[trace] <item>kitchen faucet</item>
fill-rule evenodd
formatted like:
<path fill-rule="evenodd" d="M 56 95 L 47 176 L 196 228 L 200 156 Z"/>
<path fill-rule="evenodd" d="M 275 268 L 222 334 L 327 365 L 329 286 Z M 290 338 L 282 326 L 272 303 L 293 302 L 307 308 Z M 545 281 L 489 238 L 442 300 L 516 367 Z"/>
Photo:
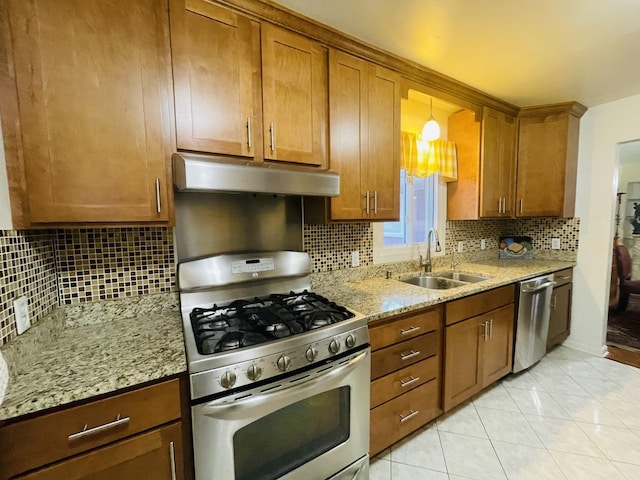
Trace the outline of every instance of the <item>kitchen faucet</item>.
<path fill-rule="evenodd" d="M 431 238 L 433 234 L 435 242 L 435 251 L 440 253 L 441 247 L 439 241 L 439 237 L 438 232 L 436 228 L 431 228 L 427 234 L 427 243 L 426 256 L 424 264 L 422 260 L 422 255 L 420 255 L 420 267 L 424 266 L 425 273 L 429 273 L 432 271 L 431 252 Z"/>

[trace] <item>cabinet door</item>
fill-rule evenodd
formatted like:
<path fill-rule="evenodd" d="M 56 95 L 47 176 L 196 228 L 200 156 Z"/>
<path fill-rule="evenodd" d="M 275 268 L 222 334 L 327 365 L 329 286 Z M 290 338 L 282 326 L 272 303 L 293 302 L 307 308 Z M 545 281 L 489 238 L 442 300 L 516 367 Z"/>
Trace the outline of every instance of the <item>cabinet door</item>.
<path fill-rule="evenodd" d="M 400 77 L 391 71 L 378 66 L 370 65 L 369 86 L 369 126 L 367 134 L 368 153 L 364 163 L 364 172 L 367 178 L 366 187 L 370 195 L 369 211 L 372 219 L 397 221 L 399 217 L 400 197 Z"/>
<path fill-rule="evenodd" d="M 482 368 L 483 388 L 487 386 L 499 379 L 511 371 L 513 358 L 513 334 L 514 312 L 514 305 L 511 304 L 488 313 L 482 316 L 482 322 L 488 322 L 486 329 L 487 330 L 484 341 L 482 343 Z"/>
<path fill-rule="evenodd" d="M 170 153 L 170 80 L 167 0 L 124 1 L 74 0 L 63 2 L 52 0 L 11 0 L 8 5 L 19 118 L 11 123 L 20 122 L 27 199 L 32 223 L 97 222 L 165 222 L 170 219 L 169 157 Z"/>
<path fill-rule="evenodd" d="M 520 117 L 519 124 L 518 160 L 516 195 L 516 216 L 521 217 L 550 216 L 562 216 L 564 212 L 565 179 L 566 171 L 568 132 L 568 114 L 563 114 L 542 116 Z"/>
<path fill-rule="evenodd" d="M 571 307 L 572 284 L 570 283 L 554 288 L 551 300 L 551 308 L 547 344 L 548 348 L 563 341 L 568 337 L 570 329 Z"/>
<path fill-rule="evenodd" d="M 482 134 L 482 165 L 480 203 L 480 217 L 507 217 L 513 214 L 514 167 L 515 159 L 515 141 L 516 137 L 515 118 L 498 111 L 485 107 L 483 111 Z"/>
<path fill-rule="evenodd" d="M 178 149 L 255 157 L 262 157 L 261 90 L 260 77 L 260 28 L 258 23 L 205 0 L 171 0 L 171 33 L 175 99 L 177 145 Z"/>
<path fill-rule="evenodd" d="M 361 162 L 367 158 L 368 147 L 366 133 L 368 129 L 368 62 L 335 50 L 331 50 L 329 58 L 330 144 L 330 168 L 340 173 L 340 195 L 331 199 L 330 210 L 331 220 L 346 220 L 361 219 L 365 217 L 365 200 L 364 193 L 361 189 L 362 171 Z"/>
<path fill-rule="evenodd" d="M 170 425 L 150 431 L 70 459 L 16 478 L 27 480 L 136 480 L 142 479 L 167 480 L 184 479 L 183 455 L 181 439 L 182 432 L 180 421 Z"/>
<path fill-rule="evenodd" d="M 264 141 L 265 159 L 291 162 L 317 166 L 327 166 L 327 50 L 316 42 L 296 34 L 268 24 L 262 24 L 262 53 Z"/>
<path fill-rule="evenodd" d="M 445 328 L 445 366 L 443 408 L 447 411 L 478 392 L 482 386 L 482 380 L 480 376 L 479 362 L 480 354 L 480 342 L 484 341 L 485 329 L 483 324 L 479 323 L 476 317 Z"/>

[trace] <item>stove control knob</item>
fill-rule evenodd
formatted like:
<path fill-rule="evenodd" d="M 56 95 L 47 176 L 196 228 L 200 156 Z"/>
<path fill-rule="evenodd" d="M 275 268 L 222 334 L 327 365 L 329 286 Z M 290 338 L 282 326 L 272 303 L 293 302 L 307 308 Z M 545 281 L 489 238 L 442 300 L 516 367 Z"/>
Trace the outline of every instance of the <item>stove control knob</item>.
<path fill-rule="evenodd" d="M 290 366 L 290 362 L 291 364 L 290 358 L 286 355 L 282 355 L 278 358 L 277 362 L 277 366 L 280 371 L 285 372 Z"/>
<path fill-rule="evenodd" d="M 227 389 L 232 387 L 235 384 L 236 380 L 236 376 L 233 372 L 229 371 L 227 371 L 221 376 L 220 380 L 220 384 L 222 387 Z"/>
<path fill-rule="evenodd" d="M 312 362 L 317 358 L 318 354 L 318 350 L 313 348 L 314 347 L 310 347 L 306 350 L 305 355 L 306 359 L 311 363 Z"/>
<path fill-rule="evenodd" d="M 253 364 L 248 367 L 248 368 L 246 373 L 248 378 L 253 381 L 255 381 L 260 378 L 260 377 L 262 373 L 262 369 L 258 366 L 254 364 Z"/>
<path fill-rule="evenodd" d="M 329 351 L 333 354 L 335 354 L 339 352 L 340 348 L 340 344 L 334 339 L 333 341 L 332 339 L 328 347 Z"/>
<path fill-rule="evenodd" d="M 346 339 L 345 342 L 347 348 L 351 348 L 355 347 L 356 343 L 356 339 L 354 335 L 353 334 L 349 334 Z"/>

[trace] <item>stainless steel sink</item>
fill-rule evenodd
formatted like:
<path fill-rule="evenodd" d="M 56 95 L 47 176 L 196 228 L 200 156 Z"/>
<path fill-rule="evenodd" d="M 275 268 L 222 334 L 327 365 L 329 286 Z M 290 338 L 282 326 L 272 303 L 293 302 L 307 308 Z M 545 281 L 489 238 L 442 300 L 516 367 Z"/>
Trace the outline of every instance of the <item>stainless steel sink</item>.
<path fill-rule="evenodd" d="M 469 284 L 486 280 L 489 278 L 482 276 L 449 271 L 427 274 L 422 274 L 400 280 L 403 282 L 429 289 L 435 289 L 439 290 L 457 288 Z"/>
<path fill-rule="evenodd" d="M 416 276 L 401 280 L 403 282 L 419 286 L 424 288 L 433 289 L 449 289 L 458 287 L 466 285 L 468 283 L 440 277 L 430 276 Z"/>
<path fill-rule="evenodd" d="M 465 282 L 470 283 L 475 283 L 489 279 L 487 277 L 457 272 L 453 272 L 438 272 L 433 276 L 444 278 Z"/>

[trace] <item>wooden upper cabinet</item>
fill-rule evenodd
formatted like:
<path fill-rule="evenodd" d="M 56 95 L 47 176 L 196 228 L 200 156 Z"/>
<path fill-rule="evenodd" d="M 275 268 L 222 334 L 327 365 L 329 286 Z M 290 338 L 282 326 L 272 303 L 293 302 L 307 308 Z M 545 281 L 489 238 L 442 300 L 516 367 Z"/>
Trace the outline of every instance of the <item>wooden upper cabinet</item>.
<path fill-rule="evenodd" d="M 484 106 L 481 123 L 477 120 L 474 112 L 470 110 L 463 110 L 450 115 L 448 122 L 448 138 L 456 143 L 458 162 L 458 180 L 448 184 L 447 219 L 452 220 L 466 220 L 497 217 L 513 217 L 513 204 L 516 135 L 516 117 Z"/>
<path fill-rule="evenodd" d="M 550 216 L 573 217 L 575 210 L 575 198 L 578 148 L 579 120 L 586 110 L 583 105 L 574 102 L 540 107 L 523 108 L 519 115 L 517 175 L 516 186 L 516 217 Z"/>
<path fill-rule="evenodd" d="M 480 217 L 484 218 L 491 217 L 513 217 L 516 132 L 516 119 L 512 116 L 484 106 L 483 110 L 482 131 L 481 168 Z"/>
<path fill-rule="evenodd" d="M 299 163 L 323 167 L 327 167 L 327 49 L 314 41 L 283 29 L 264 23 L 262 29 L 263 124 L 265 159 Z"/>
<path fill-rule="evenodd" d="M 10 185 L 21 185 L 21 193 L 12 198 L 17 229 L 37 224 L 157 222 L 164 223 L 172 220 L 172 189 L 170 185 L 170 86 L 168 12 L 166 0 L 116 1 L 80 0 L 60 2 L 53 0 L 10 0 L 2 3 L 3 36 L 0 102 Z"/>
<path fill-rule="evenodd" d="M 400 78 L 396 73 L 333 49 L 330 53 L 329 82 L 330 116 L 330 138 L 331 168 L 339 173 L 341 181 L 340 195 L 331 199 L 330 220 L 397 220 L 399 216 L 400 158 Z"/>
<path fill-rule="evenodd" d="M 171 0 L 170 15 L 176 118 L 177 149 L 262 158 L 261 86 L 260 69 L 260 24 L 255 21 L 205 0 Z"/>

